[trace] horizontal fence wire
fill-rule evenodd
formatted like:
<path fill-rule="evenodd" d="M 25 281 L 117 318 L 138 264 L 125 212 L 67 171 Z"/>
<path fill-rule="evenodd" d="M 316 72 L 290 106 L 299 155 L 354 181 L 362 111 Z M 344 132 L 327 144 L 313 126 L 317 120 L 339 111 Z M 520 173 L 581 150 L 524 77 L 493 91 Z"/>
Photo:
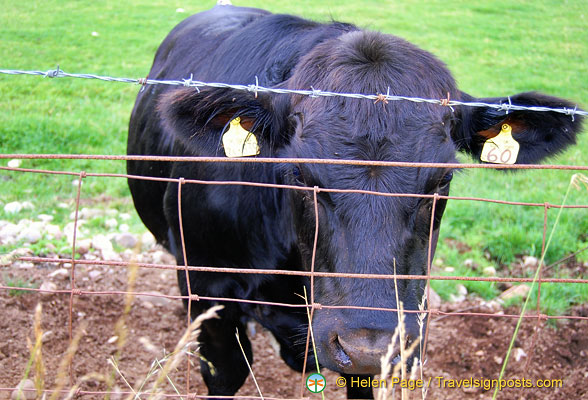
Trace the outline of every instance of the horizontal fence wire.
<path fill-rule="evenodd" d="M 173 80 L 161 80 L 145 78 L 135 78 L 113 77 L 94 74 L 68 73 L 58 68 L 45 71 L 33 70 L 0 69 L 0 74 L 13 75 L 25 75 L 49 78 L 68 78 L 91 79 L 109 82 L 115 82 L 142 85 L 162 85 L 192 87 L 197 89 L 205 87 L 233 89 L 253 93 L 265 93 L 299 95 L 313 97 L 339 97 L 386 102 L 391 101 L 407 101 L 417 103 L 426 103 L 450 107 L 461 106 L 490 108 L 508 113 L 514 111 L 554 112 L 569 115 L 573 120 L 576 115 L 587 116 L 588 112 L 580 109 L 576 106 L 572 108 L 555 108 L 539 106 L 528 106 L 513 104 L 509 96 L 508 101 L 500 104 L 480 102 L 466 102 L 448 99 L 431 99 L 390 94 L 390 87 L 386 88 L 386 93 L 370 94 L 348 93 L 335 92 L 313 88 L 309 89 L 292 89 L 272 88 L 260 86 L 256 76 L 256 83 L 247 85 L 197 81 L 193 79 L 193 75 L 188 78 Z"/>

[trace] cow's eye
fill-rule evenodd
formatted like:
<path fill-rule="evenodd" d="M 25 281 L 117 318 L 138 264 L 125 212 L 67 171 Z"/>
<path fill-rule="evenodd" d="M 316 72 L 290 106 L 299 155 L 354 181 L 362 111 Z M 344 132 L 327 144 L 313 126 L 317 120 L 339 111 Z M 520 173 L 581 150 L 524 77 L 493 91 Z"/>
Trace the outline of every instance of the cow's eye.
<path fill-rule="evenodd" d="M 298 179 L 300 176 L 301 178 L 301 172 L 299 167 L 295 166 L 292 170 L 292 173 L 294 177 Z"/>
<path fill-rule="evenodd" d="M 439 188 L 446 188 L 450 183 L 453 177 L 453 171 L 449 171 L 449 172 L 445 174 L 442 178 L 439 183 Z"/>

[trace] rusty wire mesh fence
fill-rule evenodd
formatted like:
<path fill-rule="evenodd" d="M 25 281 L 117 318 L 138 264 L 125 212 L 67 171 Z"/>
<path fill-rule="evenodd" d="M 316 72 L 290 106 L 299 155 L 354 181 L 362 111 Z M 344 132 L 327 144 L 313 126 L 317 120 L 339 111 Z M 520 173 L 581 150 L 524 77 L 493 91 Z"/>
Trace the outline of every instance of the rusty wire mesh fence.
<path fill-rule="evenodd" d="M 207 300 L 221 302 L 235 302 L 306 309 L 312 314 L 317 308 L 351 308 L 397 312 L 397 309 L 340 305 L 336 306 L 320 304 L 314 301 L 314 277 L 325 277 L 352 279 L 425 280 L 428 291 L 432 280 L 479 281 L 501 283 L 537 283 L 537 301 L 534 312 L 522 314 L 489 313 L 464 311 L 458 312 L 449 312 L 429 306 L 423 310 L 403 310 L 407 313 L 423 313 L 428 315 L 424 338 L 426 348 L 430 322 L 435 318 L 455 316 L 536 320 L 539 330 L 547 319 L 564 319 L 588 321 L 588 317 L 577 315 L 548 315 L 541 313 L 541 284 L 546 283 L 565 283 L 588 284 L 588 278 L 543 278 L 541 271 L 543 264 L 539 263 L 537 278 L 518 276 L 509 277 L 489 276 L 444 276 L 431 274 L 432 254 L 432 236 L 436 204 L 440 199 L 464 202 L 482 202 L 513 206 L 543 208 L 544 214 L 541 262 L 546 248 L 548 227 L 547 214 L 550 209 L 588 209 L 588 204 L 576 205 L 518 202 L 484 198 L 415 194 L 391 193 L 350 189 L 346 190 L 317 187 L 308 187 L 236 181 L 208 181 L 185 178 L 166 178 L 105 173 L 95 173 L 91 171 L 70 171 L 31 169 L 1 166 L 2 173 L 19 174 L 54 174 L 74 177 L 77 181 L 74 203 L 75 207 L 73 238 L 69 257 L 15 256 L 10 262 L 18 260 L 35 264 L 50 263 L 57 265 L 70 264 L 69 289 L 57 290 L 1 285 L 0 289 L 52 293 L 69 296 L 68 314 L 62 317 L 67 320 L 70 343 L 76 340 L 76 331 L 74 298 L 81 296 L 157 296 L 173 299 Z M 176 183 L 178 187 L 178 207 L 180 232 L 186 222 L 182 218 L 182 190 L 189 185 L 240 185 L 283 190 L 307 191 L 312 195 L 315 209 L 315 244 L 311 269 L 303 272 L 298 271 L 236 268 L 226 268 L 222 266 L 159 264 L 130 261 L 88 260 L 76 258 L 76 252 L 80 205 L 83 192 L 83 181 L 89 177 L 104 179 L 137 179 Z M 429 246 L 426 275 L 394 275 L 322 272 L 315 271 L 314 260 L 319 229 L 317 193 L 321 192 L 354 193 L 375 196 L 427 198 L 433 199 L 431 224 L 429 231 Z M 80 286 L 76 278 L 76 266 L 92 265 L 103 267 L 153 269 L 183 271 L 187 274 L 191 271 L 226 273 L 305 276 L 310 279 L 309 304 L 286 304 L 250 299 L 199 296 L 198 292 L 187 296 L 156 294 L 122 288 L 106 291 L 88 290 Z M 176 162 L 253 163 L 309 163 L 413 168 L 499 168 L 522 169 L 555 169 L 575 171 L 587 171 L 588 166 L 544 165 L 441 164 L 374 161 L 298 159 L 195 157 L 179 157 L 52 154 L 1 154 L 0 159 L 83 159 L 98 162 L 106 160 L 136 160 Z M 109 396 L 108 391 L 91 391 L 80 386 L 79 377 L 70 371 L 67 384 L 54 390 L 43 389 L 45 395 L 57 397 L 78 396 L 84 397 Z M 190 362 L 186 362 L 186 387 L 156 393 L 161 397 L 178 398 L 206 398 L 203 387 L 190 386 Z M 129 389 L 118 393 L 134 396 L 150 396 L 149 392 L 136 392 Z M 573 118 L 575 114 L 585 115 L 584 111 L 575 110 L 559 110 Z M 447 100 L 436 100 L 440 106 L 460 106 Z M 309 397 L 301 380 L 299 398 Z M 0 393 L 11 393 L 15 387 L 0 387 Z M 193 80 L 178 81 L 177 85 L 192 86 Z M 311 96 L 319 96 L 323 93 L 314 89 L 305 94 Z M 257 86 L 244 86 L 242 90 L 261 91 Z M 508 105 L 498 105 L 507 113 L 514 108 Z M 181 248 L 185 254 L 186 244 L 182 236 Z M 536 344 L 533 338 L 529 354 L 533 354 L 532 347 Z M 380 98 L 376 95 L 367 99 L 376 101 Z M 380 100 L 395 100 L 388 95 Z M 273 399 L 277 397 L 267 397 L 260 394 L 259 398 Z M 142 84 L 153 83 L 145 81 L 132 81 Z M 191 321 L 187 318 L 186 328 L 190 327 Z M 63 72 L 57 69 L 54 78 Z M 308 347 L 311 334 L 307 334 Z M 580 249 L 568 249 L 572 253 Z"/>

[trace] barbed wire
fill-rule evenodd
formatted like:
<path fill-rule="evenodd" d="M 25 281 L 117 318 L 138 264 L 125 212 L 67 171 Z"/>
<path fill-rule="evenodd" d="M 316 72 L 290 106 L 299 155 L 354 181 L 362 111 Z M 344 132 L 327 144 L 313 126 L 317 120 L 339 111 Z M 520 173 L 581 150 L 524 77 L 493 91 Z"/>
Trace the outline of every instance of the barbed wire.
<path fill-rule="evenodd" d="M 390 94 L 390 86 L 385 93 L 371 94 L 349 93 L 335 92 L 317 89 L 293 89 L 271 88 L 260 86 L 258 78 L 254 84 L 247 85 L 212 82 L 205 82 L 193 79 L 193 73 L 188 79 L 170 80 L 161 80 L 145 78 L 137 78 L 115 77 L 94 74 L 76 73 L 68 73 L 62 70 L 58 65 L 56 69 L 44 71 L 38 70 L 24 70 L 0 69 L 0 74 L 13 75 L 24 75 L 54 78 L 66 78 L 94 79 L 103 81 L 136 84 L 143 86 L 150 85 L 163 85 L 193 87 L 198 90 L 202 87 L 224 88 L 245 91 L 257 94 L 258 93 L 291 94 L 313 97 L 340 97 L 370 100 L 378 102 L 399 101 L 408 101 L 416 103 L 427 103 L 451 107 L 458 106 L 491 108 L 496 110 L 503 111 L 507 114 L 512 111 L 554 112 L 571 116 L 573 121 L 576 115 L 588 116 L 588 112 L 580 109 L 577 105 L 573 108 L 554 108 L 539 106 L 525 106 L 513 104 L 509 96 L 508 101 L 500 104 L 480 102 L 464 102 L 447 98 L 441 99 L 431 99 Z"/>

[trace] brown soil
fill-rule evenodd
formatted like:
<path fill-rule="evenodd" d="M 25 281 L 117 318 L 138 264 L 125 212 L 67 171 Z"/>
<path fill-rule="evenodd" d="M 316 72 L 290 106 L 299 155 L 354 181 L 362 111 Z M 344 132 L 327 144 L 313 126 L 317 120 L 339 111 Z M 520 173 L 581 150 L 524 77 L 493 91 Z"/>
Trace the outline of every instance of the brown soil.
<path fill-rule="evenodd" d="M 490 399 L 493 393 L 480 388 L 450 388 L 452 380 L 497 378 L 516 323 L 515 319 L 450 316 L 431 320 L 424 380 L 432 380 L 427 399 Z M 506 374 L 507 379 L 529 379 L 533 384 L 538 379 L 563 379 L 563 388 L 502 389 L 498 399 L 575 399 L 588 398 L 588 321 L 561 321 L 556 329 L 544 322 L 535 337 L 536 320 L 527 320 L 522 326 Z M 36 292 L 14 295 L 3 289 L 0 293 L 0 389 L 0 399 L 10 398 L 11 390 L 23 379 L 30 354 L 26 338 L 33 340 L 33 320 L 35 305 L 42 303 L 43 359 L 46 370 L 44 388 L 55 389 L 57 372 L 69 344 L 69 294 L 44 294 Z M 186 327 L 186 319 L 180 301 L 154 297 L 135 298 L 127 319 L 127 339 L 121 352 L 114 390 L 125 392 L 129 391 L 121 376 L 134 385 L 146 375 L 152 363 L 172 351 Z M 117 352 L 116 324 L 123 313 L 125 301 L 123 293 L 74 296 L 72 313 L 74 332 L 87 323 L 73 361 L 72 382 L 80 384 L 81 392 L 76 398 L 104 398 L 104 395 L 83 393 L 106 390 L 106 386 L 97 377 L 81 378 L 92 373 L 111 375 L 113 369 L 106 361 Z M 255 359 L 253 369 L 264 396 L 277 398 L 320 397 L 301 389 L 301 376 L 289 369 L 275 352 L 269 334 L 256 325 L 249 333 L 253 340 Z M 125 268 L 97 266 L 76 266 L 77 287 L 84 290 L 101 291 L 125 291 L 127 286 L 127 272 Z M 38 283 L 51 281 L 60 289 L 68 289 L 70 279 L 64 275 L 48 276 L 60 266 L 50 265 L 22 265 L 14 263 L 1 269 L 5 277 L 31 279 Z M 174 271 L 157 269 L 140 269 L 136 291 L 178 295 Z M 488 307 L 479 300 L 469 299 L 459 304 L 443 304 L 443 311 L 462 310 L 488 312 Z M 185 392 L 187 363 L 185 359 L 168 375 L 180 392 Z M 326 371 L 327 386 L 326 398 L 344 399 L 345 391 L 335 386 L 336 374 Z M 206 389 L 199 375 L 197 366 L 191 366 L 190 390 L 202 395 L 206 395 Z M 238 395 L 258 395 L 253 381 L 249 378 Z M 165 393 L 173 394 L 174 390 L 168 382 L 164 382 Z M 441 377 L 446 378 L 446 388 L 437 387 Z M 577 314 L 588 314 L 588 308 L 573 310 Z M 412 392 L 411 398 L 423 398 L 419 392 Z M 120 394 L 114 394 L 110 398 L 125 398 Z M 68 382 L 65 389 L 72 388 L 72 383 Z M 188 357 L 197 365 L 195 357 Z"/>

